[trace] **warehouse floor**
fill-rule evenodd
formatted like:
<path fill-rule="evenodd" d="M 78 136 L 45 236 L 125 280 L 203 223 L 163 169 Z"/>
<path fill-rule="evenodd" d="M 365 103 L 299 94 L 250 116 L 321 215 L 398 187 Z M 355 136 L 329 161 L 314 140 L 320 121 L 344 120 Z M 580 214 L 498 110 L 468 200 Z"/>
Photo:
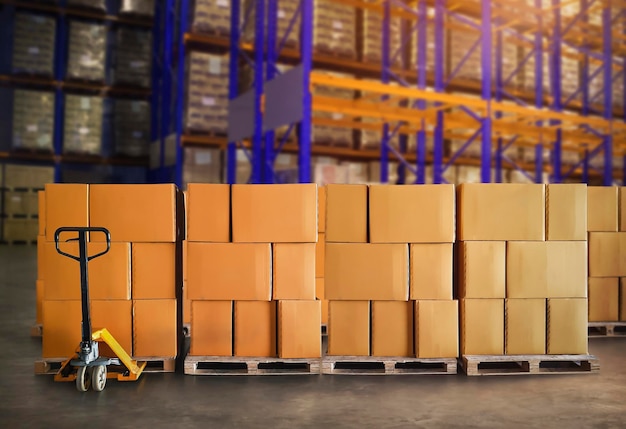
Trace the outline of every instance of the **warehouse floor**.
<path fill-rule="evenodd" d="M 51 376 L 33 376 L 33 362 L 41 353 L 40 340 L 28 337 L 35 315 L 36 248 L 20 246 L 0 246 L 0 427 L 67 427 L 90 424 L 96 427 L 212 427 L 307 428 L 330 427 L 353 428 L 457 427 L 461 428 L 484 427 L 554 427 L 618 428 L 626 425 L 626 339 L 596 339 L 591 342 L 590 352 L 600 357 L 601 373 L 596 375 L 467 378 L 463 376 L 323 376 L 196 377 L 179 374 L 147 374 L 136 383 L 119 383 L 111 381 L 103 393 L 88 392 L 83 394 L 76 391 L 73 383 L 54 383 Z"/>

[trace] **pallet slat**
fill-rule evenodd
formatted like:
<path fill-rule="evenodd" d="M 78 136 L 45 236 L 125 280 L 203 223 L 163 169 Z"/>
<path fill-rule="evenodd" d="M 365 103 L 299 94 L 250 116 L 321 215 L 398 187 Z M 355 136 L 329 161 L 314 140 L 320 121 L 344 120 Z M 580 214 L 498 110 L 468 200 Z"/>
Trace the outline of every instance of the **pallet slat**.
<path fill-rule="evenodd" d="M 588 327 L 588 334 L 589 338 L 610 337 L 621 337 L 626 336 L 626 322 L 589 322 Z"/>
<path fill-rule="evenodd" d="M 460 360 L 461 365 L 467 376 L 496 375 L 517 375 L 540 374 L 553 374 L 594 373 L 600 370 L 599 361 L 595 356 L 589 355 L 524 355 L 504 356 L 498 355 L 494 356 L 488 355 L 463 355 Z"/>
<path fill-rule="evenodd" d="M 457 373 L 457 358 L 444 358 L 428 359 L 404 357 L 381 357 L 359 356 L 325 356 L 322 361 L 322 374 L 329 374 L 362 375 L 389 375 L 412 374 L 439 374 L 452 375 Z"/>
<path fill-rule="evenodd" d="M 143 372 L 146 373 L 171 373 L 175 371 L 176 359 L 174 358 L 149 358 L 133 358 L 142 362 L 148 362 Z M 67 358 L 48 358 L 46 359 L 40 359 L 35 361 L 34 366 L 34 373 L 37 375 L 53 375 L 57 373 L 61 366 L 61 365 Z"/>
<path fill-rule="evenodd" d="M 285 359 L 268 357 L 264 358 L 205 356 L 189 356 L 185 359 L 184 366 L 184 373 L 188 375 L 287 375 L 320 374 L 320 358 L 304 359 Z"/>

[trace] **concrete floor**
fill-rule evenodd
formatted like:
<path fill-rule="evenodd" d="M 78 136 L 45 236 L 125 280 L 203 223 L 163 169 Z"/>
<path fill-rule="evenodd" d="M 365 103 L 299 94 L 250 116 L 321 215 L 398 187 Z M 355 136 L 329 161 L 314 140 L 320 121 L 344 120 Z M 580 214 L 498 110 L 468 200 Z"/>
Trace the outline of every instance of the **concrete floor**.
<path fill-rule="evenodd" d="M 67 427 L 90 424 L 94 427 L 143 428 L 231 427 L 244 428 L 466 428 L 483 427 L 506 428 L 626 428 L 626 339 L 594 339 L 589 350 L 600 358 L 601 372 L 596 375 L 515 376 L 470 378 L 462 376 L 317 376 L 196 377 L 179 374 L 148 374 L 135 383 L 110 382 L 100 395 L 92 391 L 82 394 L 76 391 L 73 383 L 54 383 L 51 376 L 33 376 L 33 362 L 40 354 L 40 340 L 28 337 L 35 315 L 36 252 L 34 247 L 0 246 L 0 427 L 41 428 Z"/>

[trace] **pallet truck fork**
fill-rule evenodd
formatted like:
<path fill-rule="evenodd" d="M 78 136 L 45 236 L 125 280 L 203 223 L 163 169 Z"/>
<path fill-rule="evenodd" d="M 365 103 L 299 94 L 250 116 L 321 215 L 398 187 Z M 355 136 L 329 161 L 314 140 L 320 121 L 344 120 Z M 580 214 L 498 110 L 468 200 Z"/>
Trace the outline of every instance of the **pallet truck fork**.
<path fill-rule="evenodd" d="M 111 240 L 109 231 L 105 228 L 97 227 L 61 227 L 56 230 L 54 236 L 57 253 L 78 261 L 80 265 L 82 320 L 81 326 L 82 338 L 75 354 L 62 363 L 61 367 L 54 377 L 54 381 L 68 382 L 75 381 L 77 389 L 83 393 L 91 387 L 95 391 L 101 392 L 105 387 L 107 378 L 115 378 L 119 381 L 137 381 L 146 366 L 146 362 L 138 362 L 132 359 L 106 328 L 92 332 L 90 315 L 88 277 L 88 262 L 105 254 L 110 250 Z M 106 249 L 102 252 L 89 256 L 87 246 L 87 233 L 103 233 L 106 238 Z M 60 248 L 60 236 L 65 233 L 78 233 L 78 236 L 64 241 L 78 241 L 79 251 L 78 256 L 63 252 Z M 99 342 L 106 343 L 117 357 L 112 358 L 99 356 Z M 107 372 L 107 366 L 115 366 L 117 371 Z"/>

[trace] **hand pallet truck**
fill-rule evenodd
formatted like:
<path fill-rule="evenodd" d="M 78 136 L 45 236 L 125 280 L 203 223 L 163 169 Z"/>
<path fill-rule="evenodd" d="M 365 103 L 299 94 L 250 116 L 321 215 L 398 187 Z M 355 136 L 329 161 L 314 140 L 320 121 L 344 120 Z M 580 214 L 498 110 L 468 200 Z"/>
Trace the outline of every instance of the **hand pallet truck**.
<path fill-rule="evenodd" d="M 137 381 L 146 366 L 146 362 L 138 362 L 132 359 L 106 328 L 98 330 L 92 333 L 88 281 L 88 262 L 105 254 L 110 250 L 111 240 L 109 231 L 105 228 L 97 227 L 61 227 L 56 230 L 54 236 L 57 253 L 78 261 L 80 265 L 82 318 L 82 338 L 75 354 L 62 363 L 61 367 L 54 377 L 54 381 L 68 382 L 75 381 L 77 389 L 82 392 L 88 391 L 89 387 L 98 392 L 104 390 L 107 378 L 115 378 L 119 381 Z M 106 238 L 106 249 L 102 252 L 89 256 L 87 246 L 87 233 L 103 233 Z M 65 233 L 78 233 L 78 237 L 70 238 L 64 242 L 78 241 L 79 251 L 78 256 L 63 252 L 60 248 L 60 236 Z M 106 343 L 117 357 L 113 358 L 101 357 L 99 353 L 99 342 Z M 107 372 L 107 366 L 115 366 L 115 371 Z"/>

